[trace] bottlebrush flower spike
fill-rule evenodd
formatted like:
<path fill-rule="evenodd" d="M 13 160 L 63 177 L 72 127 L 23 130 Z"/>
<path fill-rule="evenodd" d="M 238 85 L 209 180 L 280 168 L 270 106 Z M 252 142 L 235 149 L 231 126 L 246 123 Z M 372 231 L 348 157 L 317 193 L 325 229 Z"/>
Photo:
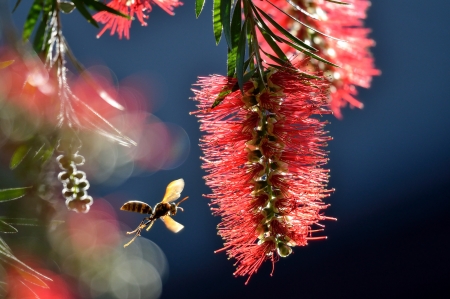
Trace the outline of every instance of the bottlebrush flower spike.
<path fill-rule="evenodd" d="M 130 16 L 131 19 L 127 19 L 123 17 L 104 11 L 98 13 L 93 16 L 94 19 L 99 22 L 105 24 L 103 28 L 97 36 L 98 39 L 106 30 L 110 29 L 112 36 L 117 30 L 120 40 L 124 35 L 128 40 L 130 36 L 129 32 L 131 25 L 132 19 L 136 16 L 142 26 L 148 26 L 144 19 L 148 19 L 148 14 L 152 9 L 151 3 L 159 6 L 170 15 L 174 15 L 173 9 L 184 4 L 176 0 L 156 0 L 152 1 L 148 0 L 113 0 L 107 5 L 110 7 L 125 14 Z"/>
<path fill-rule="evenodd" d="M 379 75 L 379 70 L 375 69 L 373 60 L 369 48 L 374 46 L 375 42 L 367 37 L 371 30 L 364 28 L 363 21 L 366 17 L 366 11 L 370 5 L 370 1 L 364 0 L 346 0 L 347 5 L 339 4 L 324 0 L 311 1 L 307 0 L 294 1 L 276 0 L 254 2 L 258 6 L 272 16 L 277 23 L 281 24 L 292 33 L 313 47 L 319 50 L 316 54 L 341 67 L 338 68 L 316 61 L 316 69 L 323 71 L 325 76 L 331 83 L 329 100 L 331 109 L 337 118 L 342 118 L 341 108 L 349 104 L 353 107 L 362 108 L 363 104 L 355 98 L 357 94 L 356 86 L 370 88 L 372 76 Z M 317 32 L 305 27 L 277 9 L 277 7 L 291 16 L 317 30 Z M 269 49 L 263 38 L 259 38 L 262 48 Z M 281 44 L 282 50 L 287 50 L 286 45 Z M 318 31 L 332 37 L 326 37 Z M 277 32 L 276 28 L 271 30 Z"/>
<path fill-rule="evenodd" d="M 327 90 L 329 86 L 328 80 L 310 79 L 291 69 L 279 70 L 270 68 L 267 77 L 267 89 L 260 85 L 257 80 L 252 79 L 243 86 L 244 94 L 239 90 L 232 91 L 236 83 L 235 79 L 216 75 L 199 79 L 196 85 L 200 86 L 200 90 L 194 90 L 198 111 L 194 112 L 199 119 L 201 131 L 205 131 L 205 136 L 199 141 L 204 154 L 203 167 L 209 174 L 205 176 L 206 184 L 213 190 L 212 194 L 205 196 L 212 199 L 213 214 L 223 217 L 218 227 L 219 234 L 225 240 L 224 247 L 220 251 L 225 250 L 229 257 L 237 259 L 237 269 L 233 275 L 251 277 L 258 269 L 263 262 L 270 259 L 273 263 L 281 257 L 287 257 L 292 251 L 292 247 L 306 245 L 308 240 L 326 238 L 321 236 L 313 238 L 313 225 L 323 226 L 317 222 L 330 218 L 323 215 L 321 211 L 328 206 L 321 201 L 333 190 L 326 189 L 328 178 L 328 170 L 321 168 L 327 162 L 326 153 L 323 148 L 330 139 L 324 131 L 325 123 L 312 116 L 331 113 L 327 107 Z M 219 96 L 228 93 L 220 105 L 212 109 L 210 107 Z"/>

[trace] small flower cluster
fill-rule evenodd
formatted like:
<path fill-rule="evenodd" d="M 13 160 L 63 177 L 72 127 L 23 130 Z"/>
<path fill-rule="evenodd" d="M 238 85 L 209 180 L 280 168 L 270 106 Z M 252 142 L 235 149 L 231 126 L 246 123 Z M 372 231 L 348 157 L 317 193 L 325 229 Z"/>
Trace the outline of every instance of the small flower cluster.
<path fill-rule="evenodd" d="M 100 12 L 94 15 L 94 19 L 99 22 L 105 24 L 103 28 L 97 36 L 98 39 L 105 31 L 110 30 L 112 36 L 117 30 L 120 40 L 124 35 L 128 40 L 130 36 L 129 32 L 132 20 L 136 14 L 136 16 L 142 26 L 148 26 L 144 19 L 148 19 L 148 14 L 152 9 L 151 3 L 156 4 L 159 6 L 170 15 L 174 15 L 173 9 L 184 4 L 176 0 L 157 0 L 153 1 L 147 0 L 113 0 L 107 5 L 110 7 L 126 15 L 130 15 L 130 19 L 125 18 L 105 11 Z"/>
<path fill-rule="evenodd" d="M 349 5 L 344 5 L 324 0 L 313 1 L 303 0 L 294 2 L 282 0 L 275 0 L 269 1 L 265 0 L 255 3 L 261 8 L 268 12 L 276 22 L 288 29 L 291 33 L 318 50 L 317 55 L 339 66 L 335 67 L 319 61 L 315 61 L 315 69 L 323 71 L 325 76 L 331 82 L 329 100 L 331 109 L 337 118 L 342 118 L 341 108 L 349 104 L 353 107 L 362 108 L 363 104 L 355 98 L 357 94 L 356 86 L 367 88 L 370 87 L 372 77 L 381 73 L 375 68 L 373 59 L 369 49 L 376 43 L 367 37 L 371 30 L 363 27 L 363 21 L 366 17 L 366 12 L 371 2 L 367 0 L 352 0 L 344 1 Z M 280 11 L 275 6 L 284 11 L 303 23 L 301 24 Z M 289 51 L 287 44 L 279 44 L 285 51 Z M 262 48 L 268 48 L 267 44 L 262 44 Z M 261 38 L 258 40 L 265 43 L 265 39 Z M 309 24 L 309 28 L 303 24 Z"/>
<path fill-rule="evenodd" d="M 75 150 L 72 145 L 66 146 L 60 140 L 57 150 L 63 153 L 56 158 L 62 171 L 59 173 L 58 178 L 63 184 L 63 188 L 62 193 L 66 200 L 66 205 L 69 209 L 77 212 L 86 213 L 89 211 L 90 207 L 93 203 L 93 198 L 87 194 L 87 190 L 90 186 L 88 180 L 87 182 L 85 172 L 77 170 L 77 166 L 83 165 L 85 161 L 84 157 L 78 154 L 78 146 Z"/>
<path fill-rule="evenodd" d="M 292 251 L 292 247 L 306 245 L 308 240 L 326 237 L 312 237 L 313 230 L 311 226 L 321 220 L 330 219 L 320 212 L 328 206 L 321 201 L 333 190 L 327 190 L 328 170 L 321 168 L 327 162 L 326 153 L 323 148 L 330 139 L 323 130 L 325 123 L 311 116 L 331 113 L 327 108 L 327 80 L 305 78 L 302 73 L 292 69 L 280 70 L 269 68 L 265 84 L 258 80 L 252 79 L 244 85 L 242 94 L 240 90 L 232 91 L 236 80 L 220 76 L 212 76 L 208 78 L 200 78 L 197 84 L 202 88 L 194 91 L 199 110 L 195 113 L 200 120 L 201 130 L 207 133 L 201 140 L 201 147 L 204 153 L 203 167 L 209 174 L 204 178 L 214 193 L 206 196 L 212 199 L 213 213 L 222 217 L 222 222 L 218 225 L 219 233 L 225 241 L 224 247 L 229 257 L 237 259 L 237 269 L 234 275 L 249 276 L 255 273 L 262 263 L 269 259 L 274 263 L 279 257 L 287 257 Z M 216 108 L 209 108 L 219 95 L 223 94 L 230 91 Z"/>

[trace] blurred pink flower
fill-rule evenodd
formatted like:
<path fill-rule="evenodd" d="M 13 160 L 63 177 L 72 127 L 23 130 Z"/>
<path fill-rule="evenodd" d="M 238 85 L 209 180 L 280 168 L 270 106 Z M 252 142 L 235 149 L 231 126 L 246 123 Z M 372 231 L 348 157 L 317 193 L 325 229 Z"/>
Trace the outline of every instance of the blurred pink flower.
<path fill-rule="evenodd" d="M 331 109 L 337 118 L 342 118 L 341 108 L 345 107 L 347 103 L 352 107 L 362 108 L 363 104 L 355 98 L 357 94 L 356 86 L 367 88 L 370 87 L 372 77 L 381 73 L 375 68 L 373 59 L 369 49 L 376 43 L 371 39 L 367 37 L 371 30 L 364 27 L 363 21 L 366 17 L 366 12 L 371 2 L 367 0 L 348 0 L 349 5 L 342 5 L 323 0 L 313 1 L 298 1 L 294 2 L 282 0 L 272 0 L 271 3 L 306 24 L 319 31 L 336 39 L 330 38 L 309 29 L 288 17 L 277 9 L 267 1 L 258 1 L 254 3 L 268 13 L 273 19 L 299 38 L 319 50 L 315 54 L 339 66 L 338 68 L 316 61 L 316 69 L 324 72 L 325 77 L 331 82 L 329 100 Z M 261 36 L 258 40 L 266 51 L 270 48 Z M 284 51 L 290 51 L 286 44 L 279 44 Z M 273 31 L 280 34 L 275 28 L 271 27 Z M 304 12 L 309 13 L 308 17 Z"/>
<path fill-rule="evenodd" d="M 308 240 L 326 237 L 311 237 L 314 230 L 310 227 L 322 220 L 330 219 L 321 213 L 328 206 L 321 201 L 332 191 L 325 188 L 328 182 L 328 170 L 321 168 L 327 162 L 326 153 L 323 148 L 330 139 L 323 129 L 325 122 L 318 121 L 317 116 L 330 113 L 326 103 L 328 84 L 327 80 L 308 79 L 292 69 L 280 70 L 270 69 L 267 78 L 267 88 L 258 85 L 257 80 L 252 80 L 244 85 L 244 95 L 240 90 L 232 91 L 236 80 L 216 75 L 199 79 L 196 85 L 200 86 L 200 90 L 194 91 L 199 110 L 194 112 L 199 119 L 201 131 L 205 131 L 205 136 L 199 141 L 204 154 L 203 167 L 209 174 L 205 176 L 206 184 L 214 191 L 207 197 L 212 199 L 213 213 L 222 217 L 222 221 L 218 227 L 219 233 L 224 240 L 224 249 L 229 257 L 237 260 L 236 276 L 252 276 L 264 261 L 270 259 L 273 263 L 281 257 L 286 257 L 292 252 L 291 247 L 306 245 Z M 228 91 L 230 92 L 216 108 L 210 108 L 219 95 Z"/>
<path fill-rule="evenodd" d="M 113 0 L 107 5 L 110 7 L 125 14 L 131 16 L 130 20 L 120 16 L 104 11 L 98 13 L 93 16 L 95 20 L 105 25 L 97 36 L 98 39 L 107 29 L 111 30 L 111 36 L 117 31 L 120 39 L 124 35 L 128 40 L 130 36 L 129 31 L 131 25 L 132 19 L 136 16 L 142 26 L 148 26 L 144 19 L 148 19 L 148 14 L 152 9 L 151 3 L 159 6 L 170 15 L 174 15 L 174 8 L 182 5 L 183 3 L 176 0 Z"/>

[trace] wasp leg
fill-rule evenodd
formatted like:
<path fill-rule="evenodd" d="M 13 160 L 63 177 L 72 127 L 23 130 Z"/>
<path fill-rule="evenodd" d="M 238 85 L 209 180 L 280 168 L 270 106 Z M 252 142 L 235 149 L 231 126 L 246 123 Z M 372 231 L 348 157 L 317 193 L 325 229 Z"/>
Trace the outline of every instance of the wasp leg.
<path fill-rule="evenodd" d="M 155 221 L 154 220 L 150 220 L 146 225 L 148 224 L 148 228 L 147 226 L 146 231 L 149 231 Z"/>
<path fill-rule="evenodd" d="M 128 234 L 132 234 L 136 233 L 140 235 L 141 234 L 139 234 L 142 229 L 146 227 L 151 220 L 148 218 L 144 218 L 135 230 L 128 232 L 126 233 Z"/>

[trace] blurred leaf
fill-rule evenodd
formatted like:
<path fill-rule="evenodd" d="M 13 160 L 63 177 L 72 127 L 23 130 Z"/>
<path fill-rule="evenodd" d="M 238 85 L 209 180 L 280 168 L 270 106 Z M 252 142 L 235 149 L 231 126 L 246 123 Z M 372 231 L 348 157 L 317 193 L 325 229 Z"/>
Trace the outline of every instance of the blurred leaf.
<path fill-rule="evenodd" d="M 46 33 L 47 22 L 49 17 L 49 13 L 53 10 L 53 0 L 44 0 L 45 4 L 44 5 L 42 17 L 34 38 L 33 45 L 34 50 L 39 53 L 42 52 L 47 55 L 49 45 L 48 41 L 51 35 Z"/>
<path fill-rule="evenodd" d="M 12 11 L 12 13 L 14 13 L 16 9 L 17 9 L 20 4 L 22 0 L 17 0 L 15 5 Z"/>
<path fill-rule="evenodd" d="M 75 8 L 75 6 L 73 2 L 69 1 L 62 1 L 59 3 L 60 7 L 61 11 L 62 11 L 67 14 L 71 13 Z"/>
<path fill-rule="evenodd" d="M 24 196 L 26 192 L 27 188 L 28 189 L 32 187 L 24 187 L 20 188 L 16 188 L 4 189 L 0 190 L 0 202 L 3 202 L 18 199 Z"/>
<path fill-rule="evenodd" d="M 29 39 L 32 33 L 43 8 L 41 0 L 34 0 L 33 5 L 32 5 L 25 22 L 23 30 L 22 38 L 24 41 Z"/>
<path fill-rule="evenodd" d="M 41 226 L 42 222 L 40 220 L 33 218 L 13 218 L 2 216 L 0 216 L 0 221 L 2 221 L 5 223 L 14 225 L 25 226 Z M 48 224 L 53 225 L 58 225 L 64 223 L 64 221 L 58 220 L 53 220 Z"/>
<path fill-rule="evenodd" d="M 224 35 L 226 39 L 228 46 L 231 50 L 232 47 L 231 40 L 231 29 L 230 24 L 231 18 L 230 20 L 231 10 L 232 0 L 221 0 L 221 8 L 220 6 L 221 20 L 222 22 Z"/>
<path fill-rule="evenodd" d="M 31 149 L 32 148 L 26 145 L 21 145 L 14 153 L 10 162 L 10 169 L 15 169 L 24 159 L 27 156 Z"/>
<path fill-rule="evenodd" d="M 15 268 L 16 272 L 25 280 L 35 285 L 39 286 L 43 288 L 49 288 L 47 284 L 38 277 L 35 275 L 29 272 L 16 267 Z"/>
<path fill-rule="evenodd" d="M 296 10 L 297 10 L 313 19 L 318 20 L 320 20 L 317 17 L 309 13 L 305 10 L 303 9 L 292 0 L 285 0 Z"/>
<path fill-rule="evenodd" d="M 195 7 L 196 18 L 198 18 L 202 11 L 205 3 L 205 0 L 196 0 Z"/>
<path fill-rule="evenodd" d="M 221 6 L 221 1 L 226 1 L 224 0 L 213 0 L 213 27 L 216 43 L 217 44 L 219 44 L 221 38 L 222 32 L 222 25 L 220 8 Z"/>
<path fill-rule="evenodd" d="M 18 231 L 17 229 L 9 224 L 4 222 L 0 220 L 0 232 L 3 233 L 17 233 Z"/>
<path fill-rule="evenodd" d="M 6 60 L 8 61 L 4 61 L 0 62 L 0 69 L 6 68 L 7 67 L 13 63 L 14 63 L 14 60 Z"/>
<path fill-rule="evenodd" d="M 103 3 L 96 0 L 84 0 L 84 3 L 89 7 L 99 12 L 101 11 L 105 11 L 111 13 L 125 18 L 129 20 L 132 18 L 128 15 L 124 14 L 121 12 L 110 7 Z"/>
<path fill-rule="evenodd" d="M 247 34 L 246 35 L 247 20 L 245 20 L 241 30 L 237 52 L 236 61 L 236 74 L 240 90 L 243 92 L 243 86 L 244 82 L 243 77 L 245 69 L 244 67 L 245 51 L 246 40 Z"/>
<path fill-rule="evenodd" d="M 0 237 L 0 253 L 11 253 L 11 250 L 5 241 Z"/>
<path fill-rule="evenodd" d="M 84 5 L 84 2 L 81 0 L 73 0 L 73 2 L 78 10 L 87 21 L 97 28 L 99 28 L 99 27 L 98 23 L 94 20 L 92 16 L 89 12 Z"/>
<path fill-rule="evenodd" d="M 250 80 L 254 75 L 256 73 L 256 69 L 253 69 L 248 72 L 244 74 L 243 81 L 246 82 Z"/>

